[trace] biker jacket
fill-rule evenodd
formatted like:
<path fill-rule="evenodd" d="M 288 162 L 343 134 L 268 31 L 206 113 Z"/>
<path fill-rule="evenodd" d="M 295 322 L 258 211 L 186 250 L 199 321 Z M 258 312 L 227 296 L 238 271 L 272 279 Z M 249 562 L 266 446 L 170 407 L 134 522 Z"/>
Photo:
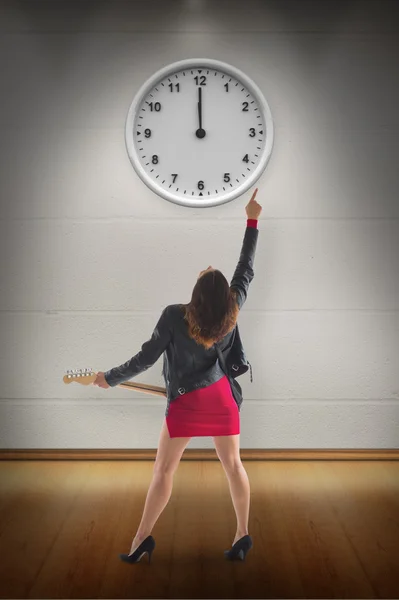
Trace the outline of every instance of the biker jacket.
<path fill-rule="evenodd" d="M 248 363 L 251 367 L 251 382 L 252 380 L 252 366 L 247 361 L 240 337 L 237 323 L 232 331 L 207 350 L 188 335 L 188 326 L 184 319 L 183 304 L 171 304 L 164 308 L 150 339 L 143 344 L 140 351 L 125 363 L 104 373 L 107 383 L 112 387 L 136 376 L 149 368 L 163 355 L 163 365 L 162 374 L 164 378 L 167 397 L 165 416 L 168 415 L 170 403 L 178 400 L 181 395 L 198 388 L 206 387 L 227 375 L 232 388 L 233 395 L 239 410 L 242 402 L 242 390 L 235 378 L 248 370 Z M 256 227 L 247 225 L 239 260 L 230 285 L 237 294 L 237 300 L 240 310 L 247 297 L 248 287 L 254 276 L 253 264 L 259 231 Z M 219 361 L 216 348 L 217 344 L 228 369 L 226 374 Z"/>

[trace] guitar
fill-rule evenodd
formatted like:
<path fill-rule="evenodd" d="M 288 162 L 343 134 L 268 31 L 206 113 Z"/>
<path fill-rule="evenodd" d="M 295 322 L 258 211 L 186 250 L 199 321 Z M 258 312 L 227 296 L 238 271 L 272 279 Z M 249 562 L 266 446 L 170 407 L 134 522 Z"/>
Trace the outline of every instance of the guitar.
<path fill-rule="evenodd" d="M 90 368 L 75 370 L 67 370 L 67 371 L 63 378 L 64 383 L 68 384 L 75 382 L 84 385 L 90 385 L 95 381 L 97 374 Z M 167 397 L 166 388 L 152 385 L 127 381 L 111 387 L 119 387 L 129 389 L 159 396 Z"/>

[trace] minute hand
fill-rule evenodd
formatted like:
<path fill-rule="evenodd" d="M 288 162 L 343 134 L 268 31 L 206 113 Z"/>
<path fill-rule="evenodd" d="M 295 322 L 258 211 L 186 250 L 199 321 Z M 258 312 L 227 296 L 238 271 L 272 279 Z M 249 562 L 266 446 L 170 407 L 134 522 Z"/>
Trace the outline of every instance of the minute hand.
<path fill-rule="evenodd" d="M 202 127 L 202 90 L 200 86 L 199 89 L 199 98 L 198 107 L 199 123 L 199 127 L 196 132 L 196 137 L 201 138 L 205 137 L 206 133 L 204 129 Z"/>

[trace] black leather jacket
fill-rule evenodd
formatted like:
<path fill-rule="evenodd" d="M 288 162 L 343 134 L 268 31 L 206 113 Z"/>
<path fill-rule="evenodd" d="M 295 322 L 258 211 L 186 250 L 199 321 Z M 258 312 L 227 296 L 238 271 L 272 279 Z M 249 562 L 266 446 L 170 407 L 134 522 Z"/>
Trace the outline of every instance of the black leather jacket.
<path fill-rule="evenodd" d="M 232 386 L 233 394 L 239 410 L 242 402 L 241 386 L 233 378 L 248 370 L 248 365 L 242 345 L 237 324 L 218 344 L 223 356 L 228 372 L 224 372 L 218 358 L 216 344 L 207 350 L 189 336 L 181 304 L 171 304 L 164 309 L 150 339 L 143 344 L 141 350 L 126 362 L 105 372 L 105 380 L 112 387 L 136 376 L 150 367 L 164 354 L 162 374 L 164 378 L 167 395 L 166 417 L 171 402 L 176 401 L 183 394 L 192 390 L 208 386 L 227 375 Z M 247 226 L 238 263 L 230 285 L 237 293 L 237 299 L 240 310 L 246 299 L 249 285 L 254 276 L 253 265 L 259 230 L 255 227 Z"/>

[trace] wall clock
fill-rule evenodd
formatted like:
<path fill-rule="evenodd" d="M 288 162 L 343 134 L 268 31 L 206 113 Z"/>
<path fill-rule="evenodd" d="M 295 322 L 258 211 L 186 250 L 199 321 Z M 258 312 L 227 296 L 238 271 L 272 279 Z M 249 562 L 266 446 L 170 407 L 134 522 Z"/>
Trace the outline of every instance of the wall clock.
<path fill-rule="evenodd" d="M 136 172 L 145 184 L 158 195 L 169 201 L 185 206 L 202 207 L 219 205 L 230 201 L 246 192 L 259 178 L 267 165 L 272 151 L 274 134 L 272 116 L 269 106 L 258 86 L 244 73 L 233 66 L 213 59 L 193 58 L 172 63 L 156 72 L 139 89 L 128 111 L 125 129 L 125 141 L 129 158 Z"/>

